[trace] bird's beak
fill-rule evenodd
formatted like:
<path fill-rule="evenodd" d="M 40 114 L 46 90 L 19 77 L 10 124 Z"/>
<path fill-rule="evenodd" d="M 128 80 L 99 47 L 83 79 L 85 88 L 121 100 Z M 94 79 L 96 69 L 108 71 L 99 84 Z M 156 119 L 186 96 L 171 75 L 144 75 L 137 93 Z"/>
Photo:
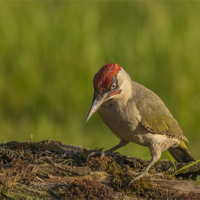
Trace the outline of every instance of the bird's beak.
<path fill-rule="evenodd" d="M 94 94 L 94 96 L 91 107 L 90 108 L 89 112 L 87 116 L 86 122 L 90 119 L 93 114 L 98 110 L 101 105 L 105 100 L 107 96 L 108 95 L 104 94 L 96 93 L 98 94 Z"/>

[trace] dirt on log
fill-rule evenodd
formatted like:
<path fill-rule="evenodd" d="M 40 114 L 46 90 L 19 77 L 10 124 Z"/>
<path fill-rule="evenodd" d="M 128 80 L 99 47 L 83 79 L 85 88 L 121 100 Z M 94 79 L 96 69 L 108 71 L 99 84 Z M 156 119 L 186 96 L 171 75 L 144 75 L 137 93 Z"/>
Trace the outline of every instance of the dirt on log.
<path fill-rule="evenodd" d="M 87 158 L 90 153 L 101 150 L 92 150 L 75 146 L 63 144 L 59 142 L 49 140 L 35 143 L 30 141 L 21 143 L 17 142 L 11 142 L 4 144 L 0 144 L 0 198 L 5 199 L 39 198 L 66 199 L 131 199 L 183 199 L 200 199 L 200 186 L 196 178 L 200 173 L 200 164 L 198 163 L 186 169 L 178 174 L 174 175 L 174 164 L 170 161 L 158 161 L 150 171 L 150 173 L 163 173 L 163 177 L 150 177 L 143 178 L 134 182 L 128 186 L 134 174 L 143 170 L 148 165 L 149 161 L 122 155 L 114 154 L 109 157 L 103 157 L 101 160 L 99 156 Z M 186 163 L 177 163 L 175 162 L 177 169 L 187 165 Z"/>

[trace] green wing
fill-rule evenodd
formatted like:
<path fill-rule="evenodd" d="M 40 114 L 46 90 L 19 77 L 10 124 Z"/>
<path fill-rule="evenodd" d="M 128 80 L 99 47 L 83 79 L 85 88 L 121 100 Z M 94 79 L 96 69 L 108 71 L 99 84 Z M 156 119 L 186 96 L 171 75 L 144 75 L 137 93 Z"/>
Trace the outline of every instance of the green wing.
<path fill-rule="evenodd" d="M 141 94 L 140 95 L 136 95 L 137 97 L 135 98 L 137 107 L 142 117 L 141 122 L 142 125 L 148 130 L 153 133 L 158 134 L 162 134 L 167 135 L 178 138 L 182 140 L 188 141 L 184 134 L 183 133 L 178 123 L 173 117 L 165 105 L 159 97 L 154 93 L 150 90 L 140 85 L 141 86 L 137 94 Z"/>

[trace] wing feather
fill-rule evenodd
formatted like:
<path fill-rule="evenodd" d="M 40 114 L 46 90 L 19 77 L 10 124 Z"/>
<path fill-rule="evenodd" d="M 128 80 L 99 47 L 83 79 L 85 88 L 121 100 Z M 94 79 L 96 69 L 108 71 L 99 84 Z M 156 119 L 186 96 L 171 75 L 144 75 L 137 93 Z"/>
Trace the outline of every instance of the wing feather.
<path fill-rule="evenodd" d="M 186 138 L 181 129 L 178 123 L 171 114 L 163 102 L 155 93 L 150 90 L 139 84 L 134 82 L 134 85 L 137 84 L 137 88 L 135 92 L 134 99 L 136 102 L 137 107 L 142 117 L 141 120 L 141 124 L 148 130 L 153 133 L 158 134 L 168 135 L 172 137 L 175 137 L 188 142 L 187 138 Z"/>

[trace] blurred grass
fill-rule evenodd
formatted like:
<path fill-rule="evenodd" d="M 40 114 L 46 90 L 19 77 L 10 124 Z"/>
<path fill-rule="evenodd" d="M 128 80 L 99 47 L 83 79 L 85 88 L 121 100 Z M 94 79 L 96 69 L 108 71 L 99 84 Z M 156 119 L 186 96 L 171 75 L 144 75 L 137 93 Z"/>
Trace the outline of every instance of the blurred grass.
<path fill-rule="evenodd" d="M 106 63 L 113 62 L 120 64 L 130 75 L 132 79 L 148 87 L 160 96 L 179 123 L 190 142 L 188 146 L 194 157 L 199 158 L 200 130 L 200 60 L 199 56 L 200 48 L 200 28 L 199 17 L 200 3 L 185 1 L 166 2 L 152 1 L 117 2 L 109 1 L 59 1 L 41 2 L 36 1 L 0 2 L 0 133 L 0 142 L 11 141 L 25 141 L 30 139 L 30 134 L 34 135 L 32 140 L 37 141 L 49 139 L 58 140 L 65 143 L 79 145 L 90 148 L 101 147 L 109 148 L 120 142 L 103 123 L 96 113 L 86 125 L 85 121 L 93 96 L 92 80 L 95 73 Z M 149 158 L 149 152 L 147 148 L 132 143 L 122 148 L 118 152 L 129 155 L 145 158 Z"/>

